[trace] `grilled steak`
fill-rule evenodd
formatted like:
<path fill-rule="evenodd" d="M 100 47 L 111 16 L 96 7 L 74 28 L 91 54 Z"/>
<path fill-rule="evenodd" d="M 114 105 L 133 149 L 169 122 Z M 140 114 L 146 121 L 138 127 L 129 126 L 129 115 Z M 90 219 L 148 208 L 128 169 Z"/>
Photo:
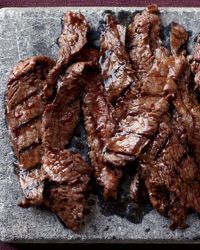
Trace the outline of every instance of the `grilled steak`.
<path fill-rule="evenodd" d="M 187 38 L 186 34 L 179 35 L 183 30 L 182 26 L 179 28 L 176 24 L 172 24 L 172 32 L 170 37 L 172 56 L 167 60 L 162 59 L 162 63 L 157 64 L 156 60 L 154 60 L 151 70 L 147 74 L 147 80 L 152 71 L 156 76 L 158 71 L 164 72 L 168 66 L 169 72 L 183 72 L 177 77 L 172 76 L 173 81 L 177 85 L 175 93 L 176 97 L 168 100 L 169 104 L 174 103 L 176 109 L 172 115 L 166 113 L 166 115 L 162 116 L 162 120 L 159 124 L 156 136 L 150 143 L 145 153 L 139 156 L 141 171 L 141 177 L 144 181 L 151 202 L 154 208 L 172 220 L 171 228 L 174 229 L 178 227 L 183 228 L 186 226 L 184 222 L 188 213 L 188 209 L 191 208 L 199 213 L 200 209 L 200 197 L 199 193 L 200 177 L 200 171 L 190 151 L 189 146 L 191 139 L 191 133 L 195 130 L 188 130 L 189 120 L 185 120 L 189 117 L 183 117 L 183 112 L 187 110 L 189 106 L 186 106 L 190 95 L 188 90 L 186 101 L 184 106 L 184 94 L 187 88 L 187 84 L 180 79 L 184 78 L 185 80 L 188 75 L 186 68 L 187 64 L 182 51 L 182 46 Z M 181 81 L 185 88 L 180 90 Z M 156 63 L 156 68 L 153 64 Z M 194 123 L 189 125 L 191 126 L 195 124 Z"/>
<path fill-rule="evenodd" d="M 114 120 L 112 116 L 112 107 L 109 102 L 103 86 L 102 79 L 101 75 L 97 72 L 89 72 L 85 78 L 86 84 L 85 89 L 85 93 L 83 101 L 84 105 L 83 107 L 85 127 L 87 132 L 87 137 L 89 148 L 89 152 L 92 165 L 94 168 L 94 173 L 98 184 L 103 187 L 103 194 L 105 199 L 111 197 L 116 198 L 119 181 L 122 175 L 121 171 L 116 169 L 112 169 L 109 165 L 104 163 L 103 158 L 103 149 L 107 140 L 112 136 L 115 131 L 115 124 Z"/>
<path fill-rule="evenodd" d="M 111 15 L 107 15 L 105 18 L 106 23 L 104 27 L 104 31 L 102 31 L 100 39 L 100 51 L 101 55 L 100 62 L 102 74 L 106 91 L 108 96 L 108 100 L 112 103 L 116 101 L 120 96 L 121 93 L 130 85 L 134 82 L 132 75 L 133 74 L 128 55 L 125 50 L 125 37 L 126 31 L 124 27 L 116 22 Z"/>
<path fill-rule="evenodd" d="M 18 166 L 23 169 L 30 169 L 41 163 L 41 158 L 43 153 L 41 145 L 41 122 L 45 104 L 43 97 L 43 88 L 49 71 L 54 65 L 54 61 L 44 56 L 34 56 L 36 57 L 29 58 L 18 63 L 14 68 L 9 79 L 6 100 L 6 116 L 9 130 L 14 151 L 19 162 Z"/>
<path fill-rule="evenodd" d="M 174 34 L 177 33 L 179 38 L 176 38 L 177 40 L 180 39 L 180 42 L 176 44 L 176 50 L 171 49 L 174 54 L 174 58 L 179 58 L 184 62 L 185 66 L 184 72 L 179 79 L 177 83 L 178 87 L 176 97 L 173 103 L 177 112 L 181 118 L 188 137 L 188 141 L 192 151 L 193 151 L 196 162 L 199 166 L 200 162 L 200 107 L 196 96 L 193 91 L 191 69 L 190 71 L 190 66 L 185 57 L 184 54 L 183 46 L 187 40 L 188 36 L 184 28 L 177 24 L 172 24 L 172 31 L 170 35 L 171 47 L 173 47 L 174 43 Z"/>
<path fill-rule="evenodd" d="M 67 65 L 68 67 L 69 62 L 73 61 L 73 58 L 78 56 L 78 55 L 85 45 L 87 41 L 87 33 L 89 29 L 89 27 L 83 15 L 76 13 L 71 12 L 67 12 L 64 16 L 62 33 L 59 39 L 59 48 L 60 46 L 57 63 L 49 73 L 47 81 L 44 89 L 44 93 L 47 100 L 52 100 L 53 93 L 55 89 L 58 79 L 58 78 L 62 72 L 65 72 Z"/>
<path fill-rule="evenodd" d="M 67 69 L 68 63 L 75 54 L 77 62 L 81 55 L 77 56 L 77 52 L 81 50 L 87 41 L 86 36 L 88 30 L 88 26 L 83 16 L 79 14 L 69 12 L 65 14 L 63 31 L 60 38 L 60 45 L 59 58 L 56 65 L 50 58 L 40 56 L 31 58 L 21 62 L 15 67 L 12 73 L 8 84 L 7 103 L 7 119 L 15 152 L 19 162 L 19 167 L 26 170 L 19 171 L 19 178 L 25 197 L 20 204 L 23 208 L 32 205 L 44 205 L 58 215 L 68 227 L 74 230 L 78 229 L 85 210 L 86 200 L 85 198 L 89 180 L 90 168 L 80 155 L 70 152 L 64 148 L 69 143 L 79 119 L 80 107 L 80 102 L 79 97 L 81 90 L 81 83 L 80 79 L 86 66 L 91 64 L 90 62 L 86 63 L 76 63 Z M 82 55 L 82 60 L 86 57 Z"/>
<path fill-rule="evenodd" d="M 142 151 L 148 144 L 155 134 L 162 119 L 162 116 L 168 112 L 169 106 L 167 99 L 171 98 L 176 90 L 176 85 L 174 80 L 179 78 L 183 68 L 179 60 L 175 60 L 162 45 L 159 37 L 158 36 L 160 28 L 159 18 L 155 14 L 157 10 L 155 6 L 150 6 L 144 13 L 136 15 L 133 23 L 129 27 L 129 36 L 133 39 L 131 43 L 129 40 L 129 50 L 135 69 L 135 83 L 131 85 L 129 90 L 120 98 L 115 107 L 115 116 L 119 125 L 117 126 L 115 136 L 107 142 L 104 157 L 106 161 L 117 166 L 124 166 L 128 161 L 133 160 L 140 155 Z M 152 35 L 141 41 L 139 37 L 146 37 L 147 33 Z M 150 60 L 152 64 L 144 64 L 144 62 Z M 153 24 L 154 26 L 149 33 L 148 30 Z M 115 157 L 120 154 L 121 159 Z M 148 48 L 149 53 L 146 53 L 146 48 Z M 155 29 L 155 21 L 157 20 L 156 27 Z M 132 58 L 137 54 L 137 58 Z M 139 56 L 143 59 L 138 60 Z M 122 155 L 127 156 L 123 159 Z M 144 28 L 144 34 L 142 33 Z"/>
<path fill-rule="evenodd" d="M 134 17 L 134 21 L 130 24 L 128 28 L 127 39 L 127 46 L 132 64 L 132 68 L 137 71 L 137 76 L 140 80 L 145 79 L 147 72 L 151 69 L 153 62 L 155 58 L 156 49 L 161 47 L 162 43 L 160 39 L 160 19 L 158 16 L 158 9 L 156 5 L 149 5 L 143 12 L 138 14 Z"/>
<path fill-rule="evenodd" d="M 59 77 L 59 82 L 56 96 L 53 102 L 46 106 L 43 116 L 43 144 L 45 153 L 43 158 L 42 171 L 45 180 L 50 182 L 50 187 L 47 193 L 45 205 L 58 215 L 69 228 L 73 230 L 77 230 L 83 217 L 86 204 L 86 193 L 88 189 L 88 185 L 90 172 L 90 166 L 83 160 L 79 154 L 75 154 L 64 148 L 69 142 L 76 126 L 79 120 L 80 110 L 80 102 L 79 98 L 81 90 L 81 77 L 85 68 L 88 63 L 80 62 L 73 65 L 67 69 L 67 72 Z M 56 185 L 51 185 L 51 182 L 56 183 Z"/>

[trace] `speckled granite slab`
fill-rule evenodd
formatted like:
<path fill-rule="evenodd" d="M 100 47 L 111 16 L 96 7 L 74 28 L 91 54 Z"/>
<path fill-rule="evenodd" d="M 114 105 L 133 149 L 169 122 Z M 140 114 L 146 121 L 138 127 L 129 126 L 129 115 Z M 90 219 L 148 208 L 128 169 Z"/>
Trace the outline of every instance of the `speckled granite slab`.
<path fill-rule="evenodd" d="M 102 214 L 98 205 L 98 201 L 92 206 L 91 211 L 86 218 L 85 224 L 79 233 L 74 233 L 64 227 L 53 213 L 34 208 L 30 208 L 26 210 L 16 206 L 22 194 L 15 173 L 14 175 L 13 166 L 14 157 L 10 145 L 4 117 L 4 94 L 6 87 L 7 78 L 11 69 L 16 62 L 25 57 L 40 54 L 47 55 L 56 58 L 58 47 L 56 42 L 61 32 L 61 18 L 66 10 L 73 10 L 80 11 L 84 14 L 94 30 L 98 28 L 99 22 L 102 18 L 103 12 L 110 8 L 41 8 L 21 9 L 13 8 L 0 10 L 0 240 L 7 242 L 82 242 L 121 242 L 125 243 L 143 241 L 181 241 L 200 242 L 200 218 L 195 214 L 189 216 L 187 222 L 190 226 L 185 231 L 177 230 L 173 232 L 168 229 L 169 221 L 154 210 L 144 216 L 141 224 L 134 224 L 126 220 L 115 215 L 107 217 Z M 169 31 L 168 26 L 172 21 L 178 22 L 186 27 L 190 34 L 190 49 L 196 36 L 200 31 L 200 9 L 181 9 L 167 8 L 161 10 L 161 17 L 166 35 Z M 138 8 L 112 8 L 120 20 L 124 25 L 127 21 L 126 16 L 130 18 L 132 14 L 139 10 Z M 166 39 L 166 44 L 168 43 L 168 39 Z"/>

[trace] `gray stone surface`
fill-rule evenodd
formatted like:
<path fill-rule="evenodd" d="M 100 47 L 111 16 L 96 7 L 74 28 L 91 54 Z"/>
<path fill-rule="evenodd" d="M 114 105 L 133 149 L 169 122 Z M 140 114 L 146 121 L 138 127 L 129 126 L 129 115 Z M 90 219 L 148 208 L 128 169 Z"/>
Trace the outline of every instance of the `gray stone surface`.
<path fill-rule="evenodd" d="M 200 239 L 200 222 L 199 217 L 195 214 L 189 216 L 187 222 L 191 226 L 184 231 L 178 230 L 173 232 L 168 229 L 169 221 L 154 210 L 147 214 L 144 218 L 141 224 L 134 224 L 129 222 L 125 219 L 115 216 L 106 217 L 102 215 L 96 202 L 86 220 L 85 225 L 79 233 L 74 233 L 64 227 L 53 213 L 34 208 L 30 208 L 25 210 L 16 205 L 21 196 L 21 191 L 16 176 L 13 171 L 13 165 L 14 157 L 10 145 L 4 117 L 4 94 L 6 87 L 6 83 L 10 70 L 16 62 L 25 57 L 35 55 L 41 53 L 56 58 L 58 48 L 56 42 L 61 30 L 60 22 L 63 14 L 68 8 L 51 8 L 19 9 L 0 9 L 0 240 L 7 242 L 77 242 L 81 241 L 92 242 L 124 242 L 147 241 L 189 241 L 198 242 Z M 186 27 L 190 32 L 190 49 L 194 40 L 200 29 L 200 9 L 167 9 L 161 9 L 161 15 L 162 23 L 165 27 L 173 21 L 178 22 Z M 99 21 L 102 19 L 102 14 L 105 9 L 99 8 L 82 8 L 74 10 L 80 10 L 87 18 L 93 28 L 97 29 Z M 127 8 L 111 8 L 117 13 L 122 10 L 127 11 Z M 129 14 L 135 12 L 136 8 L 128 8 Z M 165 29 L 166 33 L 169 29 Z"/>

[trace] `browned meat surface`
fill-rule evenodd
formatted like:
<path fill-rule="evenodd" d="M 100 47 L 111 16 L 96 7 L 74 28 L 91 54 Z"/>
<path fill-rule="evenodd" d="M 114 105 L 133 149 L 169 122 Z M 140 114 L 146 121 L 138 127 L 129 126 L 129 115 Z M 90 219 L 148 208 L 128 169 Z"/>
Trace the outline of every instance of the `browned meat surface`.
<path fill-rule="evenodd" d="M 59 52 L 59 61 L 65 60 L 66 62 L 64 63 L 68 63 L 72 56 L 79 52 L 86 43 L 87 41 L 87 34 L 89 27 L 83 15 L 79 13 L 67 12 L 64 16 L 62 33 L 59 40 L 60 49 Z"/>
<path fill-rule="evenodd" d="M 102 74 L 106 91 L 108 95 L 108 100 L 113 103 L 119 98 L 121 93 L 129 86 L 134 82 L 133 75 L 132 77 L 133 72 L 129 61 L 129 57 L 125 49 L 125 37 L 126 31 L 124 27 L 116 22 L 111 15 L 107 15 L 105 19 L 106 22 L 104 31 L 101 33 L 100 42 L 100 51 L 101 55 L 100 62 Z"/>
<path fill-rule="evenodd" d="M 23 170 L 19 172 L 19 179 L 21 187 L 25 196 L 21 202 L 19 204 L 20 206 L 25 208 L 30 206 L 33 205 L 42 205 L 44 201 L 43 193 L 44 191 L 44 186 L 43 177 L 41 173 L 41 169 L 35 168 L 37 169 L 27 170 L 25 171 Z"/>
<path fill-rule="evenodd" d="M 55 184 L 50 184 L 50 187 L 46 195 L 45 205 L 58 215 L 62 220 L 70 229 L 74 230 L 78 229 L 83 218 L 86 205 L 86 196 L 88 189 L 89 178 L 90 172 L 90 168 L 88 164 L 83 160 L 79 154 L 72 153 L 67 150 L 48 150 L 44 158 L 44 161 L 42 167 L 44 178 Z"/>
<path fill-rule="evenodd" d="M 83 63 L 78 63 L 74 64 L 69 68 L 67 70 L 63 75 L 59 76 L 58 83 L 58 87 L 56 96 L 52 103 L 47 105 L 43 116 L 43 125 L 44 129 L 43 140 L 45 147 L 49 147 L 55 149 L 64 149 L 64 146 L 67 145 L 79 120 L 80 108 L 80 102 L 79 97 L 82 89 L 82 85 L 80 79 L 81 73 L 82 75 L 84 70 L 87 63 L 81 62 Z"/>
<path fill-rule="evenodd" d="M 64 148 L 69 144 L 75 128 L 79 120 L 80 110 L 80 102 L 79 98 L 82 90 L 82 83 L 81 78 L 86 67 L 91 66 L 93 62 L 82 62 L 86 60 L 95 61 L 98 53 L 94 50 L 84 50 L 82 55 L 76 55 L 83 47 L 87 41 L 86 34 L 87 36 L 88 26 L 84 17 L 80 14 L 69 12 L 65 14 L 63 31 L 60 38 L 60 45 L 59 58 L 57 64 L 46 57 L 39 56 L 28 59 L 17 64 L 12 73 L 8 84 L 7 103 L 7 116 L 8 124 L 15 152 L 19 162 L 19 167 L 27 170 L 19 170 L 19 180 L 24 193 L 25 197 L 20 204 L 23 207 L 28 207 L 32 205 L 44 205 L 57 214 L 70 229 L 76 230 L 80 224 L 83 217 L 86 204 L 86 195 L 88 187 L 90 168 L 80 155 L 70 152 Z M 69 62 L 78 62 L 69 67 L 68 66 Z M 72 60 L 73 55 L 77 56 Z"/>
<path fill-rule="evenodd" d="M 36 165 L 41 163 L 42 150 L 41 143 L 41 116 L 44 110 L 43 89 L 49 70 L 54 66 L 54 62 L 49 58 L 42 56 L 36 56 L 22 61 L 17 64 L 12 71 L 10 79 L 8 83 L 8 87 L 6 99 L 6 116 L 11 139 L 16 156 L 19 162 L 19 167 L 25 169 L 33 168 Z"/>
<path fill-rule="evenodd" d="M 167 113 L 169 109 L 168 99 L 172 98 L 176 90 L 176 85 L 175 80 L 177 80 L 181 74 L 184 68 L 182 62 L 177 58 L 172 57 L 166 49 L 162 45 L 159 37 L 160 23 L 159 19 L 156 13 L 158 9 L 154 6 L 150 6 L 141 14 L 136 15 L 133 22 L 129 27 L 129 40 L 131 37 L 133 42 L 129 41 L 129 52 L 134 66 L 135 64 L 135 84 L 131 85 L 129 90 L 120 99 L 115 108 L 115 115 L 118 125 L 116 128 L 116 134 L 106 144 L 104 157 L 106 161 L 117 166 L 122 166 L 126 165 L 127 161 L 133 160 L 140 155 L 145 146 L 147 146 L 150 141 L 153 137 L 158 129 L 158 125 L 162 120 L 163 115 Z M 149 60 L 151 57 L 151 64 L 144 65 L 144 62 Z M 121 159 L 120 160 L 116 158 L 117 153 L 121 155 Z M 140 39 L 143 35 L 146 39 L 143 38 L 143 43 Z M 146 48 L 148 48 L 149 53 L 146 53 Z M 153 26 L 148 32 L 149 27 Z M 126 156 L 124 159 L 122 155 Z"/>
<path fill-rule="evenodd" d="M 198 115 L 197 108 L 192 100 L 194 101 L 194 96 L 192 97 L 189 91 L 188 86 L 190 79 L 190 73 L 184 55 L 183 45 L 184 45 L 187 38 L 187 34 L 182 34 L 184 31 L 183 27 L 173 23 L 170 37 L 172 56 L 170 56 L 171 60 L 177 63 L 177 69 L 182 69 L 182 72 L 179 77 L 173 78 L 177 86 L 174 99 L 172 99 L 176 110 L 173 112 L 173 116 L 169 115 L 164 115 L 161 122 L 155 138 L 150 143 L 144 154 L 139 157 L 141 169 L 141 177 L 144 181 L 151 202 L 154 208 L 172 220 L 171 228 L 174 229 L 178 227 L 183 228 L 186 226 L 184 222 L 188 213 L 189 208 L 199 213 L 200 209 L 200 195 L 199 191 L 200 185 L 200 171 L 197 164 L 197 155 L 194 159 L 189 146 L 193 149 L 192 152 L 198 149 L 198 145 L 194 134 L 197 126 L 193 121 L 191 113 Z M 168 64 L 169 72 L 178 72 L 173 66 L 173 64 Z M 159 65 L 161 73 L 162 71 L 163 62 Z M 192 148 L 195 143 L 196 145 L 196 149 Z M 190 106 L 194 110 L 190 111 Z M 149 74 L 147 73 L 147 79 Z"/>
<path fill-rule="evenodd" d="M 166 118 L 160 125 L 158 133 L 148 150 L 141 158 L 141 164 L 142 178 L 144 179 L 151 203 L 160 213 L 168 217 L 172 220 L 171 228 L 174 229 L 178 227 L 183 228 L 186 226 L 184 222 L 188 213 L 188 209 L 191 208 L 199 213 L 200 211 L 200 195 L 199 191 L 200 179 L 200 172 L 189 152 L 187 140 L 187 136 L 180 122 L 175 120 L 171 121 Z"/>
<path fill-rule="evenodd" d="M 86 84 L 85 89 L 85 93 L 83 103 L 84 120 L 85 126 L 87 133 L 87 137 L 91 162 L 94 169 L 94 173 L 96 177 L 98 184 L 103 187 L 103 194 L 105 199 L 111 197 L 116 198 L 118 185 L 122 174 L 120 170 L 114 169 L 109 166 L 109 165 L 104 163 L 103 156 L 103 149 L 107 140 L 112 136 L 115 130 L 115 124 L 114 120 L 112 116 L 112 106 L 109 104 L 108 99 L 103 86 L 102 79 L 101 75 L 97 72 L 90 73 L 85 77 Z"/>
<path fill-rule="evenodd" d="M 67 12 L 64 16 L 62 33 L 59 40 L 59 44 L 60 48 L 59 51 L 58 60 L 55 66 L 49 73 L 48 78 L 48 80 L 44 90 L 45 96 L 46 98 L 51 100 L 53 91 L 56 86 L 58 79 L 58 78 L 62 72 L 66 70 L 66 68 L 70 61 L 72 61 L 73 57 L 76 57 L 78 53 L 82 50 L 87 41 L 87 33 L 89 29 L 89 27 L 83 15 L 79 13 Z"/>
<path fill-rule="evenodd" d="M 130 24 L 128 28 L 127 41 L 127 46 L 132 64 L 133 69 L 137 71 L 137 75 L 140 79 L 144 79 L 147 73 L 151 68 L 153 62 L 155 58 L 156 49 L 161 46 L 162 43 L 160 39 L 160 19 L 158 16 L 158 9 L 156 5 L 149 5 L 143 12 L 138 14 L 134 17 L 134 21 Z"/>
<path fill-rule="evenodd" d="M 50 188 L 45 203 L 52 211 L 56 213 L 69 228 L 73 230 L 77 230 L 83 217 L 86 206 L 86 194 L 88 187 L 90 168 L 88 164 L 83 160 L 79 154 L 75 154 L 65 149 L 65 146 L 68 145 L 79 119 L 80 111 L 80 102 L 79 98 L 81 91 L 81 77 L 83 77 L 84 70 L 90 63 L 81 62 L 71 65 L 63 75 L 59 76 L 58 86 L 56 95 L 54 101 L 46 106 L 43 116 L 43 144 L 45 153 L 43 158 L 42 171 L 44 179 L 57 184 Z"/>
<path fill-rule="evenodd" d="M 185 44 L 184 43 L 187 41 L 187 33 L 183 27 L 177 24 L 172 24 L 172 31 L 170 35 L 171 39 L 171 46 L 173 46 L 173 41 L 174 39 L 173 34 L 178 31 L 181 42 L 177 44 L 176 50 L 172 51 L 174 53 L 174 57 L 178 58 L 184 62 L 185 66 L 184 72 L 179 79 L 177 83 L 178 87 L 177 93 L 174 102 L 173 102 L 177 112 L 181 118 L 188 137 L 188 141 L 191 148 L 194 154 L 195 159 L 197 164 L 200 165 L 200 107 L 196 96 L 193 92 L 192 83 L 192 77 L 189 64 L 184 56 L 182 51 L 182 47 L 177 47 Z M 181 38 L 185 37 L 185 39 Z"/>

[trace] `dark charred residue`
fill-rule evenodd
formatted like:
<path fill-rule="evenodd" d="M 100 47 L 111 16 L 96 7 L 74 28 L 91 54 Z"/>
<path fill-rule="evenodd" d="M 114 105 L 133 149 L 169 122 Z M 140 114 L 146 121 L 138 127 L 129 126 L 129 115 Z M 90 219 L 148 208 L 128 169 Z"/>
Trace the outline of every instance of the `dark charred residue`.
<path fill-rule="evenodd" d="M 114 16 L 115 16 L 115 12 L 111 10 L 106 10 L 103 12 L 103 16 L 108 15 L 106 14 L 110 14 Z"/>
<path fill-rule="evenodd" d="M 97 30 L 93 28 L 94 29 L 90 29 L 90 31 L 88 33 L 88 42 L 87 46 L 90 48 L 94 48 L 99 49 L 99 45 L 100 31 L 99 29 Z"/>
<path fill-rule="evenodd" d="M 160 34 L 161 40 L 163 41 L 165 48 L 166 46 L 169 50 L 170 48 L 170 38 L 171 24 L 170 24 L 166 26 L 161 26 L 161 36 Z"/>
<path fill-rule="evenodd" d="M 193 31 L 191 30 L 187 30 L 187 31 L 189 38 L 192 37 L 193 33 Z"/>
<path fill-rule="evenodd" d="M 117 199 L 116 200 L 112 200 L 104 201 L 102 197 L 102 195 L 99 191 L 99 189 L 96 189 L 98 194 L 99 200 L 99 205 L 101 209 L 102 214 L 106 216 L 116 215 L 126 219 L 136 224 L 141 223 L 143 218 L 145 214 L 149 213 L 152 209 L 152 207 L 149 202 L 150 201 L 146 198 L 142 199 L 139 203 L 136 203 L 132 201 L 129 194 L 129 190 L 130 184 L 136 172 L 136 167 L 133 165 L 132 167 L 128 166 L 126 170 L 125 168 L 125 174 L 121 185 L 119 189 L 119 194 Z"/>
<path fill-rule="evenodd" d="M 130 11 L 125 11 L 123 10 L 119 12 L 117 18 L 120 24 L 125 25 L 123 26 L 127 26 L 132 20 L 132 12 Z"/>

